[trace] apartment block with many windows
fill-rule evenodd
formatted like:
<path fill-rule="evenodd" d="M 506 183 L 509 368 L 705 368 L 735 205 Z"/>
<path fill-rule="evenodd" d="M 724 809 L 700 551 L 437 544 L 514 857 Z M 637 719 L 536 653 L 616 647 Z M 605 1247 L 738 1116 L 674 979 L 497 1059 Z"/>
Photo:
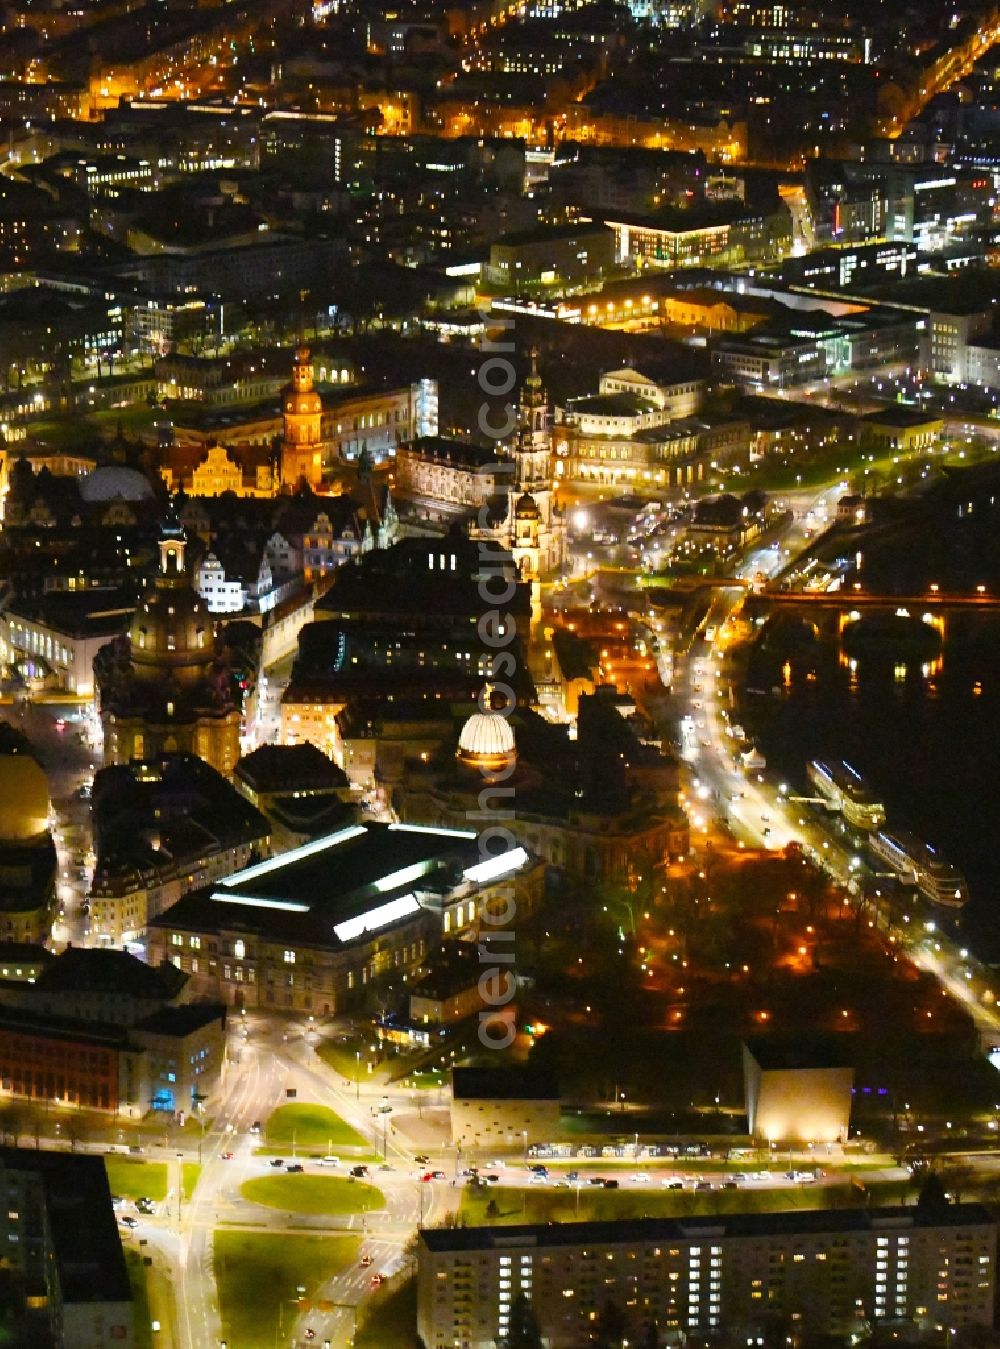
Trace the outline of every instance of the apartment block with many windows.
<path fill-rule="evenodd" d="M 507 1335 L 512 1305 L 520 1294 L 531 1302 L 547 1349 L 576 1349 L 610 1302 L 623 1314 L 630 1337 L 655 1321 L 661 1338 L 679 1341 L 691 1335 L 744 1334 L 752 1338 L 766 1325 L 784 1324 L 790 1333 L 848 1336 L 874 1324 L 935 1330 L 994 1325 L 996 1223 L 983 1207 L 945 1204 L 931 1215 L 912 1208 L 748 1214 L 686 1220 L 648 1219 L 491 1228 L 423 1230 L 418 1247 L 418 1330 L 427 1349 L 492 1349 Z"/>

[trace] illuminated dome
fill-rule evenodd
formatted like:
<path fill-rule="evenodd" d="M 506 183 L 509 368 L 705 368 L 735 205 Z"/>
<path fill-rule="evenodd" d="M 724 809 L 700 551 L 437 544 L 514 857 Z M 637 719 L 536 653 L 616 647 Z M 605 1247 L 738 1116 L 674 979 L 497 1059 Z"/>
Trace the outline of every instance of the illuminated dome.
<path fill-rule="evenodd" d="M 516 759 L 515 738 L 508 719 L 498 711 L 476 711 L 465 723 L 460 734 L 457 756 L 462 763 L 483 771 L 497 771 L 514 763 Z M 480 701 L 482 706 L 491 708 L 491 691 L 488 685 Z"/>
<path fill-rule="evenodd" d="M 7 754 L 0 756 L 0 842 L 24 842 L 35 838 L 47 831 L 50 802 L 46 775 L 36 761 L 26 754 Z"/>
<path fill-rule="evenodd" d="M 518 500 L 515 506 L 515 516 L 519 519 L 536 519 L 540 518 L 540 514 L 538 506 L 533 496 L 526 491 Z"/>
<path fill-rule="evenodd" d="M 205 603 L 190 584 L 186 571 L 184 556 L 186 540 L 180 527 L 168 526 L 161 531 L 160 548 L 161 560 L 160 573 L 137 607 L 130 630 L 131 660 L 136 676 L 154 679 L 170 674 L 183 683 L 202 679 L 214 657 L 212 624 Z"/>
<path fill-rule="evenodd" d="M 79 488 L 82 500 L 88 503 L 110 502 L 118 498 L 132 503 L 150 499 L 153 495 L 152 487 L 146 477 L 136 470 L 122 466 L 110 465 L 93 470 L 81 479 Z"/>

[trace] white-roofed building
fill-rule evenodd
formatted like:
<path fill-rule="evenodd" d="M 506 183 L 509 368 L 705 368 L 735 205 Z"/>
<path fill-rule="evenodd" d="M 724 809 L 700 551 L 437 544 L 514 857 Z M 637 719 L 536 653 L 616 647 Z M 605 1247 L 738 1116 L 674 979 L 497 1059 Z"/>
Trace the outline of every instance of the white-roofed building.
<path fill-rule="evenodd" d="M 357 1001 L 368 984 L 381 976 L 415 971 L 443 936 L 478 936 L 484 912 L 493 915 L 485 930 L 500 927 L 509 913 L 529 914 L 540 900 L 544 865 L 519 845 L 501 854 L 482 853 L 476 831 L 403 824 L 350 826 L 249 867 L 212 886 L 193 891 L 149 923 L 149 962 L 167 960 L 191 976 L 194 995 L 240 1006 L 331 1015 Z"/>

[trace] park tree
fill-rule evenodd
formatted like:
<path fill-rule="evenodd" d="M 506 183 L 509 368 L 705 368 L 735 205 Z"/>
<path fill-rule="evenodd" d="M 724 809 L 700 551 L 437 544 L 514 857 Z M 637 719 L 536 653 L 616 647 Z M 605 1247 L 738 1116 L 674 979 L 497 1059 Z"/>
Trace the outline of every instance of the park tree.
<path fill-rule="evenodd" d="M 543 1349 L 543 1343 L 536 1317 L 530 1302 L 523 1292 L 519 1292 L 511 1304 L 511 1309 L 508 1333 L 502 1340 L 502 1349 Z"/>
<path fill-rule="evenodd" d="M 622 1308 L 610 1299 L 605 1304 L 598 1317 L 595 1342 L 597 1349 L 620 1349 L 627 1332 L 627 1321 Z"/>

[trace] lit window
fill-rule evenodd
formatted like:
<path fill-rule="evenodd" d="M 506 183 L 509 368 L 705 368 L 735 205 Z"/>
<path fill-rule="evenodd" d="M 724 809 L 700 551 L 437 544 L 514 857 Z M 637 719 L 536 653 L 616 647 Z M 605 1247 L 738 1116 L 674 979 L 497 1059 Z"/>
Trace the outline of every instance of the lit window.
<path fill-rule="evenodd" d="M 296 953 L 292 950 L 285 949 L 283 955 L 284 963 L 294 965 L 296 962 Z"/>

